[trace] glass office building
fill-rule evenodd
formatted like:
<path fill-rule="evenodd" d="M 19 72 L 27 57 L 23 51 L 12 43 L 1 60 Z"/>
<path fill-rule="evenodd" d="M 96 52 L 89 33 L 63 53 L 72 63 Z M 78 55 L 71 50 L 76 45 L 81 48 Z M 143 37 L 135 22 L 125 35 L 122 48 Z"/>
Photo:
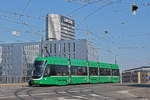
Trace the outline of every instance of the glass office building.
<path fill-rule="evenodd" d="M 35 56 L 36 58 L 38 53 L 39 55 L 39 49 L 40 43 L 38 42 L 31 42 L 29 43 L 18 43 L 4 44 L 0 44 L 0 83 L 15 83 L 22 82 L 26 80 L 25 78 L 28 78 L 31 73 L 32 68 Z"/>
<path fill-rule="evenodd" d="M 40 56 L 42 50 L 41 47 L 41 42 L 30 42 L 26 43 L 18 43 L 4 44 L 0 44 L 0 83 L 12 83 L 25 82 L 31 77 L 34 60 L 36 57 Z M 64 57 L 68 58 L 69 57 L 75 59 L 82 59 L 92 61 L 99 61 L 99 55 L 97 49 L 92 46 L 86 39 L 81 39 L 77 40 L 62 40 L 48 41 L 44 41 L 44 48 L 47 47 L 47 50 L 44 49 L 43 56 L 47 57 L 51 56 Z"/>

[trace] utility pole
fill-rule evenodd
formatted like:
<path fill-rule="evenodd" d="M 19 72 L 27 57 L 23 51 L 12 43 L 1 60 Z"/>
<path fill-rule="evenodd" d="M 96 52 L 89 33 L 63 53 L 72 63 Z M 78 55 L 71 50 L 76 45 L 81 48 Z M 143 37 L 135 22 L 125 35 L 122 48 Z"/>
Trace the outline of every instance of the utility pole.
<path fill-rule="evenodd" d="M 122 84 L 122 69 L 120 69 L 120 84 Z M 115 64 L 117 64 L 117 56 L 119 55 L 115 55 Z"/>
<path fill-rule="evenodd" d="M 122 86 L 122 72 L 123 72 L 121 68 L 120 73 L 120 83 Z"/>
<path fill-rule="evenodd" d="M 44 37 L 42 33 L 41 42 L 41 55 L 39 56 L 44 57 Z"/>
<path fill-rule="evenodd" d="M 69 51 L 68 58 L 68 66 L 69 78 L 69 84 L 71 84 L 71 68 L 70 57 L 70 53 Z"/>
<path fill-rule="evenodd" d="M 115 55 L 115 64 L 117 64 L 117 55 Z"/>

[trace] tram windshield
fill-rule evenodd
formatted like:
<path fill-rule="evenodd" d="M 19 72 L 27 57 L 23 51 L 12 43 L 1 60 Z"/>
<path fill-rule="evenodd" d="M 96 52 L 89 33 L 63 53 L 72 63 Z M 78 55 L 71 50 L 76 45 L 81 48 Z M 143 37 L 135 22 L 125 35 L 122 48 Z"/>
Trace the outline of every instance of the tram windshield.
<path fill-rule="evenodd" d="M 40 78 L 42 76 L 44 69 L 45 61 L 35 61 L 34 65 L 32 78 Z"/>

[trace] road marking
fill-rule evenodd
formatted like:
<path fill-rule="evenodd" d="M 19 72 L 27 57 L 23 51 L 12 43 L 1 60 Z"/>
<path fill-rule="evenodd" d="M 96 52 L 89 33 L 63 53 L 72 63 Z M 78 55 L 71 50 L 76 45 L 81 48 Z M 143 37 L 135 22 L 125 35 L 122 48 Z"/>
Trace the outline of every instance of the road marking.
<path fill-rule="evenodd" d="M 90 96 L 94 96 L 97 97 L 95 96 L 105 99 L 103 98 L 107 99 L 106 98 L 108 99 L 110 97 L 107 97 L 95 94 L 89 94 Z"/>
<path fill-rule="evenodd" d="M 12 98 L 16 97 L 14 96 L 9 96 L 5 97 L 0 97 L 0 99 Z"/>
<path fill-rule="evenodd" d="M 56 99 L 59 100 L 81 100 L 79 99 L 66 99 L 62 97 Z M 49 100 L 48 98 L 47 100 Z"/>
<path fill-rule="evenodd" d="M 57 92 L 61 94 L 67 93 L 65 92 Z"/>
<path fill-rule="evenodd" d="M 67 91 L 70 92 L 81 92 L 79 91 Z"/>
<path fill-rule="evenodd" d="M 150 100 L 146 98 L 142 98 L 144 99 L 139 99 L 142 100 Z"/>
<path fill-rule="evenodd" d="M 117 93 L 128 93 L 128 91 L 126 90 L 120 90 L 122 91 L 117 91 Z"/>
<path fill-rule="evenodd" d="M 86 89 L 81 92 L 90 92 L 92 90 L 90 89 Z"/>
<path fill-rule="evenodd" d="M 139 97 L 133 94 L 129 93 L 129 90 L 120 90 L 122 91 L 117 91 L 117 93 L 125 94 L 132 97 Z"/>
<path fill-rule="evenodd" d="M 88 99 L 88 98 L 80 96 L 71 96 L 73 97 L 83 99 Z"/>
<path fill-rule="evenodd" d="M 43 95 L 52 95 L 56 93 L 40 93 L 38 94 L 31 94 L 32 96 Z M 17 97 L 15 96 L 6 96 L 8 97 L 1 96 L 0 99 L 13 98 Z M 28 96 L 30 95 L 19 95 L 17 96 L 22 97 Z"/>
<path fill-rule="evenodd" d="M 35 96 L 38 95 L 48 95 L 46 94 L 50 95 L 57 94 L 55 93 L 41 93 L 37 94 L 30 94 Z"/>
<path fill-rule="evenodd" d="M 94 94 L 88 94 L 91 96 L 98 96 L 100 95 Z"/>
<path fill-rule="evenodd" d="M 22 97 L 28 96 L 30 95 L 19 95 L 17 96 Z"/>

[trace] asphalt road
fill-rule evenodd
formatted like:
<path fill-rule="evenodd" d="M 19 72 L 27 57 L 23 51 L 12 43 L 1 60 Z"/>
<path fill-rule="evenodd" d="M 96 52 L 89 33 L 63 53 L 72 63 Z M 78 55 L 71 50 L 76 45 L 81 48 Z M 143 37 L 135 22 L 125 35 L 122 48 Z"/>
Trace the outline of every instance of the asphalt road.
<path fill-rule="evenodd" d="M 76 85 L 60 86 L 53 86 L 35 87 L 1 87 L 0 90 L 0 100 L 150 100 L 150 85 L 129 85 L 111 84 L 84 84 L 80 85 Z"/>

